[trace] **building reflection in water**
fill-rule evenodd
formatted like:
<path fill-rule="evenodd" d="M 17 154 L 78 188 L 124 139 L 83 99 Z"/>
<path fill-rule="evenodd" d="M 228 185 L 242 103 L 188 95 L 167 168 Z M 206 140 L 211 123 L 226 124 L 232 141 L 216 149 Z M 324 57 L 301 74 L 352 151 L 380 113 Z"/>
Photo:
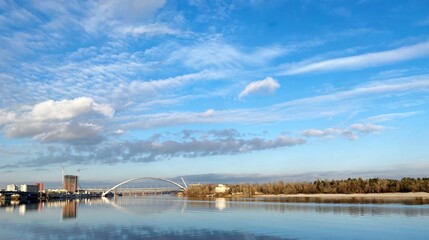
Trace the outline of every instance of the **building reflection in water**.
<path fill-rule="evenodd" d="M 226 199 L 224 198 L 216 198 L 215 202 L 215 206 L 218 210 L 222 211 L 223 210 L 227 207 L 226 204 Z"/>
<path fill-rule="evenodd" d="M 69 201 L 64 205 L 62 213 L 63 215 L 63 219 L 72 219 L 76 218 L 77 212 L 77 205 L 76 201 Z"/>

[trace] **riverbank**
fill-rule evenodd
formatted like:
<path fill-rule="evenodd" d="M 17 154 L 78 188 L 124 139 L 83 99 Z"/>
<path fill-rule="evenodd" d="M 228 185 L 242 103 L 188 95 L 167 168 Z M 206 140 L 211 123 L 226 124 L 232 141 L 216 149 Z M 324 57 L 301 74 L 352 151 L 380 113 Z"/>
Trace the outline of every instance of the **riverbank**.
<path fill-rule="evenodd" d="M 379 193 L 345 194 L 289 194 L 267 195 L 268 194 L 260 195 L 254 195 L 251 197 L 262 198 L 312 198 L 333 199 L 342 199 L 361 198 L 384 199 L 400 199 L 398 200 L 408 199 L 421 198 L 429 200 L 429 193 L 425 192 L 410 192 L 406 193 Z"/>
<path fill-rule="evenodd" d="M 425 192 L 411 192 L 407 193 L 379 193 L 357 194 L 290 194 L 268 195 L 255 195 L 250 198 L 254 199 L 258 201 L 279 202 L 302 202 L 325 203 L 364 204 L 397 204 L 418 205 L 429 204 L 429 193 Z"/>

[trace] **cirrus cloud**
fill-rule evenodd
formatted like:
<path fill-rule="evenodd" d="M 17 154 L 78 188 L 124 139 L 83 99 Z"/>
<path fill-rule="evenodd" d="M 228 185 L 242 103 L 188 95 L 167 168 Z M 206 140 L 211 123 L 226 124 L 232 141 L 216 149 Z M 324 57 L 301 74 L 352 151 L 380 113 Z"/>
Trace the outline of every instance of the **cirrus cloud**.
<path fill-rule="evenodd" d="M 400 118 L 405 118 L 419 114 L 424 113 L 424 111 L 415 111 L 411 112 L 404 112 L 392 113 L 382 114 L 374 116 L 368 118 L 367 121 L 375 123 L 380 122 L 392 121 L 392 120 Z"/>
<path fill-rule="evenodd" d="M 280 87 L 280 85 L 276 80 L 271 77 L 266 77 L 265 79 L 249 83 L 243 91 L 239 94 L 239 98 L 242 98 L 250 94 L 257 93 L 273 93 L 274 91 Z"/>
<path fill-rule="evenodd" d="M 359 69 L 371 67 L 380 66 L 397 62 L 409 60 L 427 56 L 429 55 L 429 41 L 417 44 L 390 50 L 378 52 L 369 53 L 358 55 L 338 58 L 330 59 L 312 63 L 304 62 L 300 64 L 294 65 L 282 73 L 282 75 L 294 75 L 315 72 L 321 72 L 351 69 Z"/>
<path fill-rule="evenodd" d="M 118 33 L 129 34 L 136 36 L 145 34 L 150 35 L 175 35 L 180 33 L 181 32 L 177 30 L 161 24 L 146 24 L 148 25 L 132 26 L 122 27 L 117 29 Z"/>
<path fill-rule="evenodd" d="M 386 128 L 383 126 L 367 123 L 357 123 L 350 126 L 351 129 L 356 130 L 363 133 L 376 133 L 380 132 Z"/>
<path fill-rule="evenodd" d="M 109 0 L 96 3 L 91 6 L 88 16 L 83 26 L 87 32 L 96 32 L 102 29 L 114 28 L 120 26 L 132 24 L 147 21 L 157 11 L 165 5 L 166 1 L 164 0 L 146 0 L 148 1 L 130 0 L 121 1 L 115 0 Z"/>

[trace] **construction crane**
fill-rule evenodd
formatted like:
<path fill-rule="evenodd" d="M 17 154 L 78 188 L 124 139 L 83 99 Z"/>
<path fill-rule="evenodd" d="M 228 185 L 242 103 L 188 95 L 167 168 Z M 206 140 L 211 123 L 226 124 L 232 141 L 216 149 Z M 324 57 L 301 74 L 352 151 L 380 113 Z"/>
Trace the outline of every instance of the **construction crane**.
<path fill-rule="evenodd" d="M 78 185 L 79 189 L 83 189 L 82 188 L 80 184 L 79 177 L 80 171 L 85 170 L 88 168 L 79 168 L 75 170 L 78 172 Z"/>
<path fill-rule="evenodd" d="M 60 166 L 62 173 L 62 185 L 64 185 L 64 167 L 61 163 Z"/>

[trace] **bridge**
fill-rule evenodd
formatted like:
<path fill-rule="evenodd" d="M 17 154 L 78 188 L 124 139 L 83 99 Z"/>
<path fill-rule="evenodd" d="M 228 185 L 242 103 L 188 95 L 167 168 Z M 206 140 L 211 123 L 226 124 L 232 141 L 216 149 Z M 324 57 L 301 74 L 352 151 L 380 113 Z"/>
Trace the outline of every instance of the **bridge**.
<path fill-rule="evenodd" d="M 149 179 L 150 180 L 157 180 L 166 182 L 171 184 L 177 187 L 183 191 L 185 191 L 188 187 L 186 183 L 182 177 L 181 179 L 183 183 L 183 186 L 178 183 L 168 179 L 163 178 L 149 177 L 137 177 L 139 178 L 134 178 L 126 180 L 103 192 L 101 196 L 104 197 L 109 193 L 113 191 L 119 187 L 130 182 L 141 180 Z"/>
<path fill-rule="evenodd" d="M 13 196 L 17 197 L 17 199 L 24 200 L 28 200 L 35 199 L 37 200 L 40 194 L 37 192 L 31 192 L 13 191 L 0 191 L 0 199 L 8 200 L 12 199 Z"/>

